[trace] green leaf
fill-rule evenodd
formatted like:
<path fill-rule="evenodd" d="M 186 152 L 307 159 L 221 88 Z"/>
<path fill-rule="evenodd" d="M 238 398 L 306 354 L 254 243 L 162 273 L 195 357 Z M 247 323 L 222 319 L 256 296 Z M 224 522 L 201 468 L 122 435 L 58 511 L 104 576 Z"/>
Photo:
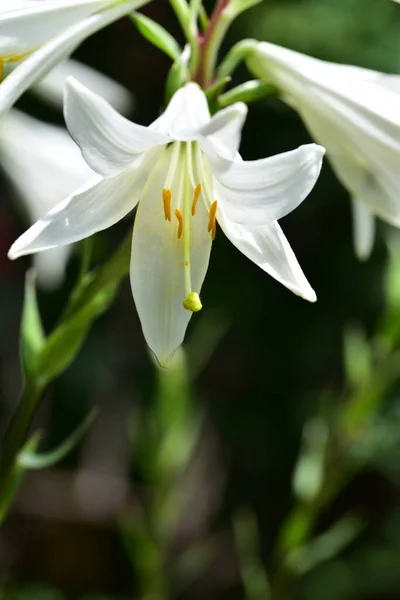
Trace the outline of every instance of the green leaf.
<path fill-rule="evenodd" d="M 288 553 L 287 562 L 289 569 L 293 572 L 299 574 L 303 574 L 314 568 L 318 565 L 335 557 L 354 541 L 365 526 L 363 519 L 354 514 L 348 514 L 335 523 L 332 527 L 322 534 L 313 539 L 305 545 L 294 549 Z"/>
<path fill-rule="evenodd" d="M 49 337 L 38 362 L 38 371 L 45 380 L 50 380 L 66 369 L 73 360 L 80 349 L 87 336 L 89 329 L 96 318 L 105 312 L 112 302 L 116 294 L 118 288 L 116 283 L 112 282 L 109 286 L 100 291 L 92 297 L 84 307 L 62 323 Z"/>
<path fill-rule="evenodd" d="M 25 292 L 21 329 L 21 351 L 25 377 L 30 378 L 36 374 L 38 360 L 45 343 L 45 336 L 42 325 L 37 301 L 35 275 L 34 270 L 29 270 L 26 275 Z"/>
<path fill-rule="evenodd" d="M 173 36 L 169 32 L 156 22 L 142 14 L 138 13 L 133 13 L 130 17 L 143 37 L 170 57 L 173 61 L 177 60 L 181 52 L 181 48 Z"/>
<path fill-rule="evenodd" d="M 47 468 L 55 465 L 67 456 L 79 443 L 97 415 L 97 410 L 93 409 L 89 414 L 67 439 L 57 448 L 51 452 L 43 453 L 35 453 L 36 446 L 28 445 L 18 456 L 17 463 L 23 470 L 35 470 Z"/>
<path fill-rule="evenodd" d="M 84 277 L 80 284 L 73 294 L 64 316 L 63 321 L 49 337 L 38 359 L 38 371 L 43 379 L 48 381 L 54 378 L 67 368 L 73 360 L 80 349 L 94 320 L 104 313 L 112 303 L 115 297 L 122 279 L 129 273 L 129 267 L 131 240 L 129 235 L 110 260 L 102 267 Z"/>

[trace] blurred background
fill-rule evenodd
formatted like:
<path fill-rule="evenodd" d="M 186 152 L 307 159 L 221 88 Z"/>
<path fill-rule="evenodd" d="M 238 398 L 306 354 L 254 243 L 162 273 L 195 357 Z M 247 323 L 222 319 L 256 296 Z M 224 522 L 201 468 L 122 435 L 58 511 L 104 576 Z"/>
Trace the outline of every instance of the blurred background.
<path fill-rule="evenodd" d="M 280 223 L 319 299 L 314 306 L 296 297 L 246 259 L 218 231 L 202 296 L 204 310 L 192 319 L 184 347 L 170 372 L 159 373 L 146 349 L 127 280 L 110 309 L 95 324 L 75 362 L 49 389 L 34 427 L 44 432 L 43 450 L 57 447 L 79 424 L 95 405 L 99 413 L 77 448 L 56 467 L 28 473 L 0 535 L 0 598 L 6 600 L 160 600 L 181 598 L 191 600 L 394 600 L 400 598 L 400 416 L 398 398 L 400 391 L 400 234 L 379 223 L 377 241 L 370 261 L 358 263 L 352 250 L 350 200 L 326 163 L 320 178 L 308 201 Z M 224 50 L 243 37 L 263 39 L 329 60 L 400 74 L 400 7 L 389 0 L 266 0 L 240 18 L 230 32 Z M 170 60 L 144 40 L 127 18 L 86 40 L 75 56 L 117 80 L 135 96 L 130 118 L 145 125 L 158 117 Z M 21 383 L 18 342 L 25 274 L 31 259 L 10 263 L 5 256 L 9 246 L 29 224 L 4 168 L 0 185 L 0 394 L 1 428 L 5 427 L 16 404 Z M 298 116 L 277 99 L 252 104 L 244 130 L 241 154 L 248 160 L 292 149 L 310 139 Z M 39 291 L 39 302 L 44 324 L 50 331 L 60 316 L 79 269 L 78 252 L 72 252 L 64 284 L 54 291 Z M 132 224 L 126 220 L 94 239 L 94 263 L 101 263 L 112 253 Z M 63 124 L 60 111 L 27 94 L 17 107 L 48 123 Z M 167 0 L 155 0 L 142 11 L 183 40 Z M 235 76 L 235 84 L 248 77 L 243 67 Z"/>

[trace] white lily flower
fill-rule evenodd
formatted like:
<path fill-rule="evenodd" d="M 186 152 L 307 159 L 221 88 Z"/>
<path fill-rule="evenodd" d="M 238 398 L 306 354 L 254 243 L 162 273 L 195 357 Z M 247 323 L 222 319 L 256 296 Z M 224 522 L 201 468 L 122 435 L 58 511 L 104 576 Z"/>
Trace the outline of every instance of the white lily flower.
<path fill-rule="evenodd" d="M 146 4 L 149 0 L 17 0 L 9 0 L 0 9 L 0 71 L 19 63 L 0 85 L 0 117 L 9 110 L 18 98 L 33 84 L 40 80 L 54 67 L 70 55 L 83 40 L 114 21 Z"/>
<path fill-rule="evenodd" d="M 374 239 L 375 215 L 395 226 L 400 228 L 400 77 L 357 67 L 325 62 L 263 41 L 249 58 L 248 66 L 259 78 L 273 83 L 280 91 L 284 100 L 299 112 L 314 139 L 326 147 L 328 157 L 340 181 L 349 191 L 352 198 L 354 221 L 354 240 L 356 253 L 361 260 L 367 258 L 371 251 Z"/>
<path fill-rule="evenodd" d="M 133 231 L 131 270 L 131 287 L 146 341 L 162 366 L 167 366 L 174 352 L 181 344 L 192 313 L 202 309 L 199 295 L 207 269 L 217 221 L 229 239 L 249 258 L 295 293 L 311 301 L 316 298 L 276 220 L 289 213 L 300 204 L 312 189 L 320 171 L 324 149 L 314 144 L 274 157 L 255 161 L 242 161 L 237 153 L 247 109 L 243 103 L 234 104 L 210 118 L 206 97 L 197 84 L 190 83 L 176 92 L 164 113 L 148 128 L 125 120 L 102 99 L 73 80 L 69 80 L 66 87 L 65 114 L 68 127 L 89 166 L 99 174 L 95 180 L 62 202 L 34 225 L 14 243 L 9 253 L 10 259 L 83 239 L 118 222 L 139 203 Z"/>
<path fill-rule="evenodd" d="M 31 221 L 35 222 L 52 208 L 67 195 L 93 177 L 94 173 L 82 158 L 80 151 L 64 128 L 44 123 L 14 109 L 0 121 L 0 164 L 13 184 Z M 63 281 L 68 258 L 71 250 L 71 246 L 60 246 L 36 255 L 35 264 L 39 284 L 47 289 L 54 289 Z"/>

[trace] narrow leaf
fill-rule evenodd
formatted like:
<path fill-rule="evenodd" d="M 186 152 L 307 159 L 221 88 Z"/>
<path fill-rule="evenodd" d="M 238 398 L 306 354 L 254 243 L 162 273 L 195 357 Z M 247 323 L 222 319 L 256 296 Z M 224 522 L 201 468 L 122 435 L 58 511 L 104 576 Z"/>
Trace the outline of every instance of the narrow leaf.
<path fill-rule="evenodd" d="M 143 37 L 170 57 L 173 61 L 177 60 L 181 52 L 181 48 L 173 36 L 169 32 L 156 22 L 142 14 L 138 13 L 133 13 L 130 17 Z"/>
<path fill-rule="evenodd" d="M 25 470 L 37 470 L 51 467 L 53 466 L 65 458 L 79 443 L 97 415 L 97 410 L 93 409 L 89 414 L 67 439 L 59 446 L 55 450 L 45 453 L 35 453 L 33 448 L 29 446 L 20 453 L 17 460 L 17 464 Z"/>
<path fill-rule="evenodd" d="M 24 375 L 28 378 L 34 375 L 36 371 L 39 358 L 45 344 L 45 336 L 42 325 L 37 301 L 35 275 L 34 270 L 29 270 L 26 276 L 24 305 L 23 310 L 21 329 L 21 349 L 24 368 Z"/>

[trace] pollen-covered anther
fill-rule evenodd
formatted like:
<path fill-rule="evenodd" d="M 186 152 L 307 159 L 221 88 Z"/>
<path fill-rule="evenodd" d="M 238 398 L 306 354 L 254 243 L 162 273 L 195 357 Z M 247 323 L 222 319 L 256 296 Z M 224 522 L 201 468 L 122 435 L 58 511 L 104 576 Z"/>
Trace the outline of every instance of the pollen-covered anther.
<path fill-rule="evenodd" d="M 190 292 L 183 301 L 183 307 L 187 310 L 191 311 L 192 312 L 197 312 L 201 310 L 202 308 L 202 304 L 199 295 L 195 292 Z"/>
<path fill-rule="evenodd" d="M 201 184 L 198 184 L 194 189 L 194 197 L 192 207 L 192 216 L 195 216 L 197 204 L 202 190 L 202 188 Z"/>
<path fill-rule="evenodd" d="M 217 201 L 214 201 L 211 205 L 209 211 L 208 232 L 212 233 L 211 234 L 212 239 L 216 238 L 215 237 L 216 231 L 216 223 Z"/>
<path fill-rule="evenodd" d="M 178 209 L 175 210 L 175 215 L 178 221 L 178 228 L 177 235 L 178 239 L 180 239 L 182 235 L 183 231 L 183 217 L 181 211 Z"/>
<path fill-rule="evenodd" d="M 171 191 L 168 189 L 164 188 L 162 192 L 162 197 L 163 201 L 164 209 L 165 220 L 171 222 Z"/>

